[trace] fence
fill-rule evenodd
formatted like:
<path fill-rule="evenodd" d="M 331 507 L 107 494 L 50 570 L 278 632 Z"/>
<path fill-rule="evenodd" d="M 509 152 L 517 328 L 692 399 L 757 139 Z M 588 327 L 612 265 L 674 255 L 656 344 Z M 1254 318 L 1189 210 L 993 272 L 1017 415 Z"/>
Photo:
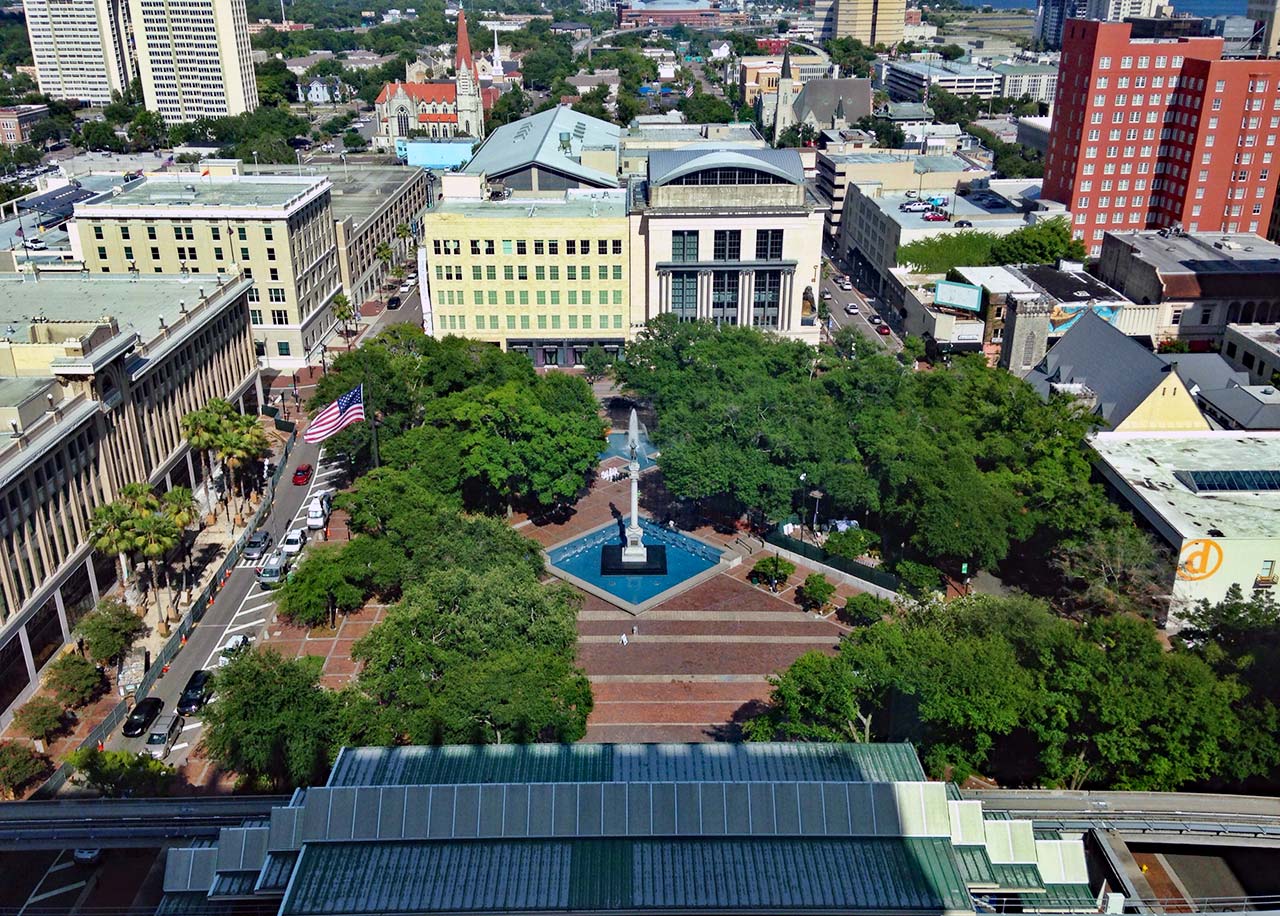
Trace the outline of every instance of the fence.
<path fill-rule="evenodd" d="M 775 527 L 763 536 L 765 541 L 781 549 L 833 568 L 849 576 L 872 584 L 892 592 L 897 592 L 901 581 L 892 574 L 841 556 L 830 553 L 820 546 L 800 541 L 783 533 L 779 527 Z"/>
<path fill-rule="evenodd" d="M 196 597 L 142 678 L 134 695 L 135 702 L 146 697 L 169 663 L 181 649 L 184 641 L 204 615 L 230 571 L 238 562 L 248 536 L 255 531 L 270 510 L 276 489 L 296 440 L 295 424 L 274 418 L 274 409 L 268 408 L 278 430 L 287 431 L 289 435 L 272 475 L 267 484 L 262 501 L 243 529 L 214 575 Z M 127 715 L 131 706 L 126 700 L 115 705 L 103 721 L 93 729 L 79 747 L 95 747 L 100 741 L 104 743 L 115 728 Z M 73 770 L 63 762 L 33 795 L 34 799 L 51 798 L 67 782 Z"/>

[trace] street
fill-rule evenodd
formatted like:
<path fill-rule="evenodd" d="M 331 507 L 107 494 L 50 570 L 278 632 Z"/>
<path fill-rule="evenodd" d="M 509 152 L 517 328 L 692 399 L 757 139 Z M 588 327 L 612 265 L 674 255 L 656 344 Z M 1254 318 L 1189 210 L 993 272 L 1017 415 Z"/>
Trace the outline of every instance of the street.
<path fill-rule="evenodd" d="M 841 327 L 852 326 L 863 335 L 891 353 L 898 353 L 902 348 L 901 340 L 895 332 L 883 337 L 868 318 L 876 314 L 887 323 L 893 317 L 880 300 L 875 300 L 876 308 L 869 304 L 867 298 L 855 288 L 847 292 L 839 288 L 834 279 L 838 274 L 834 273 L 832 277 L 823 279 L 820 285 L 822 293 L 830 292 L 832 297 L 828 302 L 831 316 L 832 332 Z M 859 308 L 856 314 L 850 314 L 845 310 L 851 301 Z"/>
<path fill-rule="evenodd" d="M 163 701 L 162 716 L 174 712 L 181 693 L 190 676 L 198 669 L 217 670 L 220 651 L 235 635 L 248 634 L 257 646 L 263 644 L 263 634 L 274 612 L 273 592 L 261 589 L 256 580 L 256 571 L 260 561 L 240 560 L 199 625 L 193 630 L 185 647 L 172 661 L 168 673 L 159 680 L 149 695 Z M 261 528 L 271 532 L 273 543 L 278 544 L 289 530 L 306 527 L 306 512 L 312 498 L 323 490 L 335 488 L 346 472 L 336 463 L 326 464 L 321 448 L 306 443 L 299 436 L 276 490 L 275 501 Z M 180 767 L 200 740 L 201 723 L 198 713 L 186 718 L 181 732 L 165 762 Z M 126 738 L 117 730 L 106 744 L 109 750 L 144 751 L 146 736 Z M 312 464 L 315 469 L 307 486 L 294 486 L 291 481 L 293 471 L 302 463 Z M 323 532 L 312 532 L 319 538 Z"/>

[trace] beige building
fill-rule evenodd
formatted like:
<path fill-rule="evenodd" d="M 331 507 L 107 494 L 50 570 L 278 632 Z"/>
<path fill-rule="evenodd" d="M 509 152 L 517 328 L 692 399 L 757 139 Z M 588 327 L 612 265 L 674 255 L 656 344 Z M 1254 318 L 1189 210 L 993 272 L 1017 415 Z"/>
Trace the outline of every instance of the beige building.
<path fill-rule="evenodd" d="M 161 114 L 167 123 L 184 123 L 203 117 L 214 118 L 232 116 L 255 110 L 258 106 L 256 79 L 252 61 L 245 0 L 128 0 L 138 70 L 147 109 Z"/>
<path fill-rule="evenodd" d="M 255 345 L 267 368 L 300 368 L 315 354 L 335 324 L 331 300 L 342 289 L 331 184 L 326 177 L 267 175 L 200 176 L 180 173 L 142 178 L 76 205 L 69 231 L 74 259 L 81 260 L 90 274 L 197 274 L 234 275 L 241 272 L 254 283 L 248 293 Z"/>
<path fill-rule="evenodd" d="M 785 55 L 769 56 L 745 57 L 738 62 L 738 77 L 740 96 L 744 105 L 755 106 L 757 96 L 776 94 L 782 74 Z M 823 55 L 798 55 L 790 57 L 793 87 L 797 91 L 809 80 L 825 78 L 831 75 L 831 63 L 829 57 Z"/>
<path fill-rule="evenodd" d="M 37 690 L 39 670 L 69 639 L 76 623 L 116 581 L 115 558 L 91 551 L 87 538 L 93 508 L 113 500 L 126 483 L 146 480 L 160 490 L 179 485 L 195 486 L 204 476 L 200 461 L 193 459 L 181 435 L 180 417 L 216 396 L 228 399 L 253 412 L 262 397 L 248 318 L 250 281 L 234 273 L 200 276 L 101 276 L 48 272 L 0 280 L 0 320 L 6 331 L 0 346 L 0 606 L 0 724 L 8 721 L 16 704 Z"/>
<path fill-rule="evenodd" d="M 24 8 L 38 85 L 42 93 L 57 98 L 76 98 L 92 105 L 104 105 L 110 102 L 112 92 L 125 92 L 135 74 L 130 46 L 130 27 L 126 0 L 26 0 Z"/>
<path fill-rule="evenodd" d="M 815 0 L 814 11 L 820 27 L 820 35 L 824 38 L 855 38 L 871 46 L 881 44 L 890 47 L 904 40 L 904 29 L 906 14 L 906 0 Z"/>

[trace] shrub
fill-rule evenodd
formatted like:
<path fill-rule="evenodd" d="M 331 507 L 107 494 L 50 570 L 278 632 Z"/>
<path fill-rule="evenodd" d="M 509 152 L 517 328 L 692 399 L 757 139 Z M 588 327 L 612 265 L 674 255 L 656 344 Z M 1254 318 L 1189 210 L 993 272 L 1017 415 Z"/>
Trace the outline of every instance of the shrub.
<path fill-rule="evenodd" d="M 102 686 L 103 680 L 101 672 L 93 663 L 77 654 L 71 653 L 64 655 L 49 666 L 47 670 L 46 684 L 53 692 L 59 703 L 66 707 L 79 707 L 92 700 Z"/>
<path fill-rule="evenodd" d="M 0 742 L 0 788 L 8 798 L 13 798 L 26 786 L 46 773 L 49 768 L 49 760 L 27 745 L 17 742 Z"/>
<path fill-rule="evenodd" d="M 932 593 L 939 589 L 942 577 L 940 571 L 929 565 L 909 560 L 901 560 L 895 565 L 894 572 L 899 577 L 903 589 L 913 596 L 922 597 Z"/>
<path fill-rule="evenodd" d="M 174 768 L 148 755 L 124 751 L 100 751 L 93 747 L 85 747 L 68 754 L 67 761 L 75 771 L 75 781 L 95 789 L 107 797 L 158 796 L 167 794 L 174 772 Z"/>
<path fill-rule="evenodd" d="M 106 663 L 124 655 L 146 628 L 141 619 L 120 600 L 113 598 L 103 598 L 95 609 L 83 618 L 77 627 L 77 632 L 84 638 L 86 647 L 95 660 Z"/>
<path fill-rule="evenodd" d="M 813 573 L 807 577 L 797 593 L 802 606 L 809 610 L 820 611 L 825 607 L 835 593 L 837 587 L 826 579 L 825 575 L 818 573 Z"/>
<path fill-rule="evenodd" d="M 842 622 L 852 626 L 869 626 L 879 621 L 892 612 L 893 607 L 892 602 L 878 597 L 869 593 L 859 593 L 849 598 L 839 615 Z"/>
<path fill-rule="evenodd" d="M 42 696 L 35 696 L 15 712 L 14 723 L 21 732 L 32 738 L 47 740 L 53 735 L 61 731 L 64 726 L 64 706 L 53 698 Z"/>
<path fill-rule="evenodd" d="M 874 532 L 861 528 L 850 528 L 843 531 L 832 532 L 827 538 L 824 547 L 827 552 L 834 555 L 854 560 L 865 555 L 871 549 L 877 546 L 880 542 L 880 536 Z"/>
<path fill-rule="evenodd" d="M 796 569 L 794 564 L 775 555 L 771 555 L 758 560 L 754 565 L 750 575 L 751 580 L 758 584 L 767 584 L 773 587 L 784 585 Z"/>

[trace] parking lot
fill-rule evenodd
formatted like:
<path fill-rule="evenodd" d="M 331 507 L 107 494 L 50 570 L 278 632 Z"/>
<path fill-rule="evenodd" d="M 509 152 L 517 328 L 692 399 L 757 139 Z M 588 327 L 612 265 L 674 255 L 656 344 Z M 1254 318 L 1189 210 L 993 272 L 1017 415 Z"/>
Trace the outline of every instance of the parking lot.
<path fill-rule="evenodd" d="M 95 857 L 81 856 L 78 862 L 73 850 L 0 853 L 0 872 L 5 880 L 0 883 L 0 910 L 18 916 L 59 916 L 82 912 L 120 911 L 132 905 L 152 874 L 159 850 L 152 848 L 100 850 Z"/>

